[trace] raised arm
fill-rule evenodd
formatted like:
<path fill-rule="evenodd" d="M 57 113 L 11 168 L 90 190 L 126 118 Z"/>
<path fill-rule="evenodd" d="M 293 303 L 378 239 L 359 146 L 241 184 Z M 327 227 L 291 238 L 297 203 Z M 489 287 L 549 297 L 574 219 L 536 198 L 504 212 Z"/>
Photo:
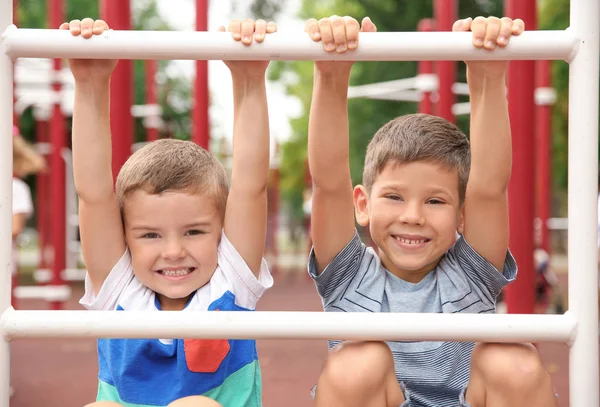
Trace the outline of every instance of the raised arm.
<path fill-rule="evenodd" d="M 318 272 L 320 273 L 348 243 L 352 239 L 354 232 L 354 221 L 352 187 L 349 163 L 349 131 L 347 101 L 348 88 L 352 62 L 321 62 L 315 62 L 313 94 L 309 119 L 308 142 L 308 157 L 313 186 L 311 222 L 312 237 Z M 349 17 L 334 17 L 317 21 L 313 18 L 307 21 L 305 29 L 314 41 L 321 41 L 326 51 L 342 53 L 356 49 L 358 45 L 360 27 L 357 21 Z M 370 19 L 364 18 L 362 31 L 375 31 L 376 29 Z"/>
<path fill-rule="evenodd" d="M 467 62 L 467 79 L 470 91 L 471 109 L 470 141 L 471 145 L 471 167 L 465 202 L 465 227 L 464 234 L 467 240 L 478 253 L 502 272 L 509 241 L 509 223 L 507 190 L 510 177 L 512 152 L 510 123 L 508 113 L 506 82 L 507 61 Z M 507 45 L 511 36 L 520 34 L 524 28 L 523 21 L 517 20 L 479 17 L 474 20 L 462 20 L 454 24 L 454 31 L 473 30 L 473 42 L 475 46 L 485 48 L 491 51 L 498 46 L 503 47 Z"/>
<path fill-rule="evenodd" d="M 110 76 L 117 61 L 105 60 L 70 60 L 69 64 L 75 80 L 75 93 L 72 138 L 74 181 L 79 200 L 79 217 L 82 247 L 85 262 L 94 291 L 98 293 L 106 277 L 122 255 L 125 249 L 124 235 L 121 216 L 114 192 L 111 164 L 111 139 L 109 115 L 109 98 Z M 85 19 L 80 22 L 76 20 L 64 24 L 59 28 L 70 30 L 73 35 L 80 35 L 85 38 L 100 34 L 108 28 L 105 22 L 98 20 Z"/>
<path fill-rule="evenodd" d="M 225 233 L 254 274 L 258 277 L 265 247 L 267 215 L 267 193 L 270 140 L 265 78 L 265 72 L 269 61 L 226 61 L 232 75 L 234 104 L 234 121 L 233 160 L 231 186 L 227 202 L 224 226 Z M 253 21 L 248 19 L 243 21 L 235 20 L 230 23 L 229 30 L 235 40 L 241 40 L 245 46 L 251 46 L 253 40 L 260 43 L 264 40 L 267 33 L 276 32 L 276 27 L 274 23 L 267 24 L 264 20 Z"/>

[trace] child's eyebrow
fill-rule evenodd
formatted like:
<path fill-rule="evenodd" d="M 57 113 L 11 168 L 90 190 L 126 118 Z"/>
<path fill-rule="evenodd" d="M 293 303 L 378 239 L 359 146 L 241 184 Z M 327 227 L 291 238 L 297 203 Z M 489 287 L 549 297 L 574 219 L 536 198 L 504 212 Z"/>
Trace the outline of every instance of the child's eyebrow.
<path fill-rule="evenodd" d="M 185 225 L 184 228 L 191 228 L 200 227 L 204 227 L 212 225 L 212 222 L 208 221 L 205 221 L 201 222 L 197 222 Z"/>
<path fill-rule="evenodd" d="M 131 227 L 131 230 L 136 230 L 153 231 L 158 230 L 159 228 L 143 225 L 138 225 Z"/>

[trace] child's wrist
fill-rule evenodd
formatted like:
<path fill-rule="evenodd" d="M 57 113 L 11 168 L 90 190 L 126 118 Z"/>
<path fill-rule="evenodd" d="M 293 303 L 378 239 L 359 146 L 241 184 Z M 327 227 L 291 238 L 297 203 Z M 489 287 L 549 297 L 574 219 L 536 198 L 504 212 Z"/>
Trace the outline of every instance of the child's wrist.
<path fill-rule="evenodd" d="M 97 78 L 75 79 L 75 87 L 77 90 L 94 91 L 101 91 L 106 90 L 110 88 L 110 76 L 104 78 Z"/>
<path fill-rule="evenodd" d="M 506 77 L 505 72 L 499 73 L 483 73 L 467 72 L 467 80 L 469 87 L 471 91 L 479 89 L 486 89 L 493 88 L 497 87 L 501 89 L 506 89 Z"/>
<path fill-rule="evenodd" d="M 350 69 L 344 70 L 345 69 L 340 69 L 332 71 L 330 70 L 324 71 L 315 66 L 314 77 L 314 81 L 324 85 L 328 84 L 337 85 L 335 86 L 341 85 L 348 86 L 349 82 L 350 74 Z"/>

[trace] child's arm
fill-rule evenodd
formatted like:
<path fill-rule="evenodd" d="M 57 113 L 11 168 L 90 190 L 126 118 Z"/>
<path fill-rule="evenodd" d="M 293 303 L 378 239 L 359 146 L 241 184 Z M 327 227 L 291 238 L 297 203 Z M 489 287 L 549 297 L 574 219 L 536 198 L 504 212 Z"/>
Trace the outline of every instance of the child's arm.
<path fill-rule="evenodd" d="M 470 92 L 471 108 L 471 129 L 470 133 L 471 153 L 471 166 L 465 201 L 465 237 L 475 250 L 502 273 L 509 241 L 509 222 L 507 190 L 511 172 L 511 134 L 508 110 L 505 78 L 508 65 L 508 61 L 475 61 L 467 63 L 467 78 Z M 477 17 L 473 22 L 469 19 L 456 22 L 453 31 L 467 31 L 471 28 L 474 46 L 491 50 L 498 46 L 505 47 L 512 35 L 520 35 L 524 28 L 523 22 L 519 20 Z"/>
<path fill-rule="evenodd" d="M 269 61 L 226 61 L 232 75 L 234 103 L 233 161 L 231 185 L 227 203 L 224 225 L 225 234 L 256 276 L 259 274 L 265 247 L 267 215 L 267 190 L 270 148 L 268 111 L 266 95 L 265 74 Z M 267 23 L 262 20 L 254 21 L 248 19 L 241 21 L 237 20 L 228 25 L 234 39 L 239 40 L 246 46 L 251 46 L 253 39 L 260 44 L 264 39 L 266 34 L 277 31 L 274 23 Z"/>
<path fill-rule="evenodd" d="M 117 62 L 110 60 L 70 60 L 69 64 L 75 80 L 75 89 L 72 138 L 74 180 L 79 200 L 79 217 L 83 254 L 90 279 L 95 293 L 98 293 L 104 281 L 125 250 L 124 234 L 120 212 L 113 188 L 113 181 L 111 165 L 111 138 L 109 116 L 109 98 L 110 76 Z M 61 25 L 61 29 L 70 30 L 73 35 L 80 35 L 85 38 L 100 34 L 109 28 L 104 21 L 86 18 L 80 22 L 76 20 Z"/>
<path fill-rule="evenodd" d="M 322 271 L 348 243 L 353 238 L 354 230 L 353 197 L 349 161 L 349 130 L 347 104 L 347 95 L 352 62 L 322 62 L 315 62 L 313 94 L 310 113 L 308 136 L 308 148 L 309 164 L 313 185 L 311 223 L 313 243 L 318 272 Z M 349 17 L 333 17 L 318 21 L 311 19 L 307 21 L 305 29 L 314 41 L 322 41 L 325 50 L 331 52 L 336 51 L 340 53 L 357 48 L 360 27 L 357 21 Z M 362 31 L 372 32 L 377 30 L 369 18 L 364 18 Z"/>

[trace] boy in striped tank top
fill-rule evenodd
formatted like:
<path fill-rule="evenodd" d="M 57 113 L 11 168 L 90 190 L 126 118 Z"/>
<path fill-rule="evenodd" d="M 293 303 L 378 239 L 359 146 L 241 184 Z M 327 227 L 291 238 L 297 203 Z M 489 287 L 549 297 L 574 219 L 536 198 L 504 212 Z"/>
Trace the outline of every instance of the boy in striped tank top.
<path fill-rule="evenodd" d="M 313 248 L 309 261 L 309 268 L 327 312 L 364 312 L 495 313 L 495 299 L 502 288 L 516 278 L 517 266 L 508 248 L 509 234 L 507 190 L 511 169 L 511 136 L 505 84 L 508 61 L 467 61 L 471 106 L 471 144 L 458 128 L 444 119 L 422 114 L 405 115 L 390 121 L 375 134 L 367 149 L 362 185 L 352 188 L 349 168 L 347 92 L 352 62 L 316 61 L 309 129 L 309 161 L 313 184 L 312 228 Z M 534 347 L 528 344 L 479 344 L 459 342 L 330 342 L 330 352 L 314 390 L 315 406 L 374 407 L 508 406 L 547 407 L 556 403 L 551 381 Z M 321 41 L 325 50 L 342 53 L 358 48 L 359 32 L 377 31 L 368 17 L 360 24 L 352 18 L 334 16 L 320 21 L 308 20 L 305 29 L 314 41 Z M 473 31 L 473 46 L 490 51 L 507 46 L 511 36 L 520 34 L 525 27 L 521 20 L 477 17 L 454 23 L 453 31 Z M 368 248 L 362 243 L 354 224 L 354 216 L 360 225 L 368 228 L 376 248 Z"/>

